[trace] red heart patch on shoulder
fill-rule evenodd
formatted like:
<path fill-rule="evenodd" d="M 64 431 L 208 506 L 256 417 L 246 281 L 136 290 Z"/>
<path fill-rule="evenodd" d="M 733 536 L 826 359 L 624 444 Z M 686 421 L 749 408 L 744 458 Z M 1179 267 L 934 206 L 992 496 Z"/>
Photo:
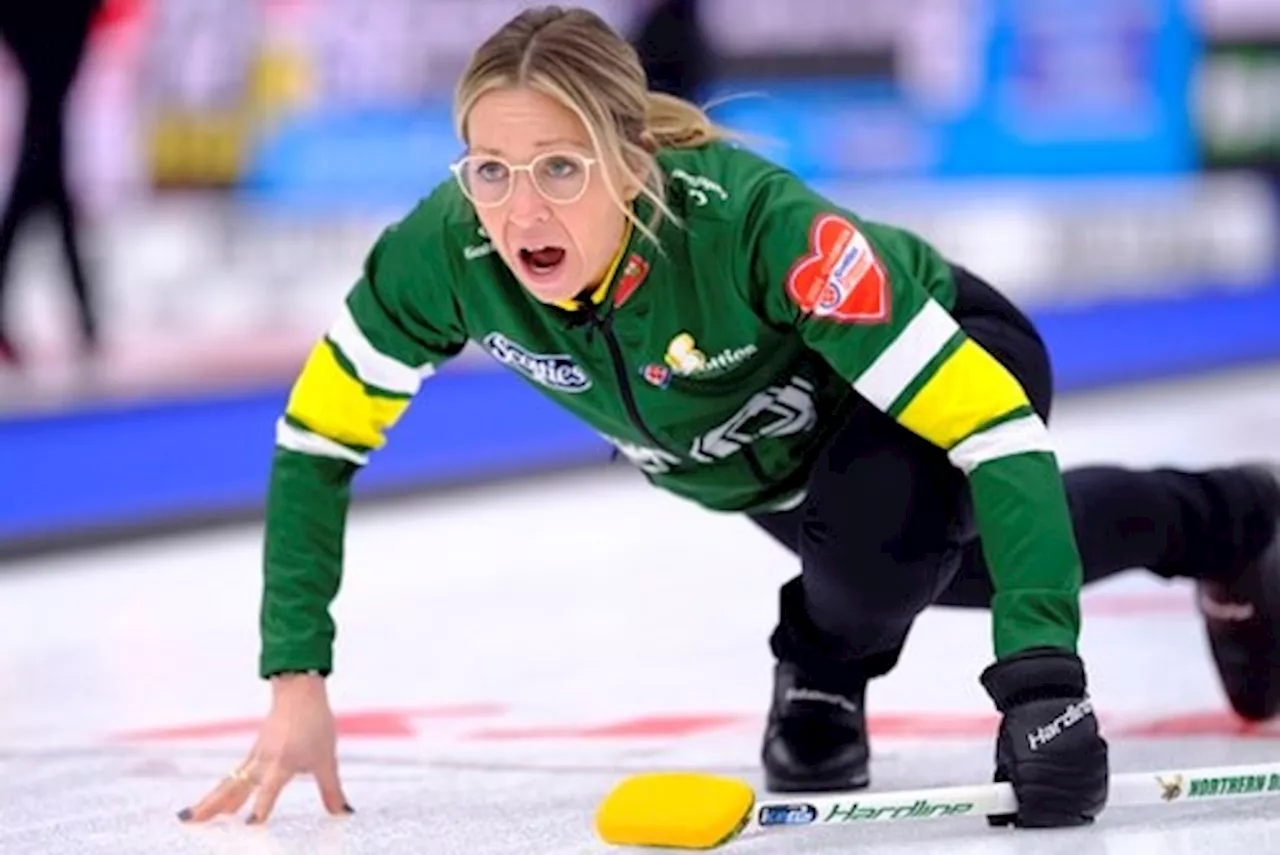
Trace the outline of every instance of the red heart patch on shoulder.
<path fill-rule="evenodd" d="M 807 313 L 840 321 L 859 323 L 881 323 L 889 320 L 891 299 L 887 274 L 866 238 L 847 218 L 824 212 L 815 218 L 810 229 L 809 252 L 794 263 L 789 271 L 786 288 L 791 299 Z"/>

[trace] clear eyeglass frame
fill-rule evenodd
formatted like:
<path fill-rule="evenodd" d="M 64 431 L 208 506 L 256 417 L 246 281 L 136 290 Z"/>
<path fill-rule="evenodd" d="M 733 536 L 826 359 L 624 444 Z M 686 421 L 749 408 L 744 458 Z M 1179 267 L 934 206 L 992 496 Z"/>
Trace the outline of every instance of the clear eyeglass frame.
<path fill-rule="evenodd" d="M 521 172 L 527 172 L 533 187 L 542 197 L 553 204 L 566 205 L 577 201 L 585 194 L 590 182 L 591 169 L 599 162 L 597 158 L 570 151 L 551 151 L 540 154 L 525 164 L 515 164 L 497 155 L 464 155 L 450 165 L 450 169 L 467 199 L 475 206 L 483 208 L 496 207 L 506 203 L 514 192 L 517 174 Z M 581 187 L 571 197 L 558 197 L 550 193 L 540 184 L 536 170 L 538 166 L 553 158 L 561 158 L 573 160 L 581 164 L 584 174 Z M 492 201 L 479 201 L 468 186 L 464 173 L 466 166 L 473 161 L 495 162 L 505 167 L 509 178 L 505 192 L 500 198 Z"/>

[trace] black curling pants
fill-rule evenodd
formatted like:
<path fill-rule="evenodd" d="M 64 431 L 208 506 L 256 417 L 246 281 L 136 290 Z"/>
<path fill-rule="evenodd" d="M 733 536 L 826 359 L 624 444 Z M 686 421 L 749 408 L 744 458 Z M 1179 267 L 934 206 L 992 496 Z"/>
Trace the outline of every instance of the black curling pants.
<path fill-rule="evenodd" d="M 993 590 L 973 519 L 966 480 L 941 451 L 869 405 L 855 407 L 844 427 L 831 438 L 809 476 L 806 501 L 793 511 L 753 516 L 752 520 L 799 557 L 802 571 L 781 589 L 780 619 L 770 643 L 776 657 L 798 664 L 813 679 L 837 686 L 880 676 L 894 667 L 915 616 L 932 604 L 986 608 Z M 1229 469 L 1202 472 L 1094 466 L 1064 471 L 1074 530 L 1082 556 L 1086 584 L 1130 568 L 1145 568 L 1162 576 L 1206 578 L 1231 571 L 1264 546 L 1274 526 L 1275 496 L 1260 495 L 1255 482 Z M 969 335 L 1002 362 L 1019 379 L 1040 416 L 1048 422 L 1052 396 L 1051 371 L 1044 344 L 1028 319 L 996 290 L 958 267 L 958 320 Z"/>

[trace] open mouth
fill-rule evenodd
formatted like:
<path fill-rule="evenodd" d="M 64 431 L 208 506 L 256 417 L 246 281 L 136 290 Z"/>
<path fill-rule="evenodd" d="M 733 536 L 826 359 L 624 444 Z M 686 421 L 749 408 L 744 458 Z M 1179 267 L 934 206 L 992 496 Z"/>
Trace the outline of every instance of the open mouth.
<path fill-rule="evenodd" d="M 553 274 L 562 264 L 566 255 L 566 251 L 563 247 L 549 246 L 542 246 L 530 248 L 522 248 L 519 253 L 522 263 L 533 276 L 547 276 Z"/>

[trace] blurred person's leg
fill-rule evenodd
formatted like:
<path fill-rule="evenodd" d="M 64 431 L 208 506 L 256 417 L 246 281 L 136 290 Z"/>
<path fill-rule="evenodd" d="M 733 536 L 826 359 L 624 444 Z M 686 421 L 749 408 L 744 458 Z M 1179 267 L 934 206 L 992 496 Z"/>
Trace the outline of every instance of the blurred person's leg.
<path fill-rule="evenodd" d="M 22 71 L 26 86 L 26 103 L 20 152 L 13 187 L 0 222 L 0 359 L 17 360 L 9 319 L 4 316 L 4 295 L 10 280 L 9 263 L 16 236 L 25 219 L 47 204 L 56 219 L 64 259 L 71 281 L 82 340 L 87 351 L 97 348 L 98 324 L 90 283 L 81 252 L 75 202 L 67 183 L 65 143 L 65 109 L 83 60 L 91 22 L 100 4 L 97 0 L 81 0 L 42 10 L 36 5 L 2 20 L 2 34 Z"/>
<path fill-rule="evenodd" d="M 711 71 L 710 48 L 700 21 L 697 0 L 647 0 L 647 9 L 641 20 L 633 41 L 649 80 L 649 89 L 696 101 L 709 80 Z"/>
<path fill-rule="evenodd" d="M 22 225 L 39 206 L 41 194 L 39 168 L 40 150 L 34 139 L 29 110 L 23 126 L 18 161 L 15 168 L 13 180 L 0 221 L 0 363 L 16 364 L 19 360 L 7 311 L 10 260 L 16 237 Z"/>
<path fill-rule="evenodd" d="M 81 33 L 73 54 L 66 57 L 69 62 L 51 82 L 57 86 L 56 95 L 59 108 L 56 113 L 43 118 L 48 124 L 48 153 L 43 165 L 47 171 L 42 177 L 45 197 L 57 221 L 64 257 L 78 313 L 79 331 L 86 351 L 95 351 L 98 344 L 98 319 L 89 279 L 86 272 L 80 240 L 79 217 L 76 202 L 68 186 L 65 141 L 65 103 L 73 86 L 82 60 L 86 33 Z"/>

